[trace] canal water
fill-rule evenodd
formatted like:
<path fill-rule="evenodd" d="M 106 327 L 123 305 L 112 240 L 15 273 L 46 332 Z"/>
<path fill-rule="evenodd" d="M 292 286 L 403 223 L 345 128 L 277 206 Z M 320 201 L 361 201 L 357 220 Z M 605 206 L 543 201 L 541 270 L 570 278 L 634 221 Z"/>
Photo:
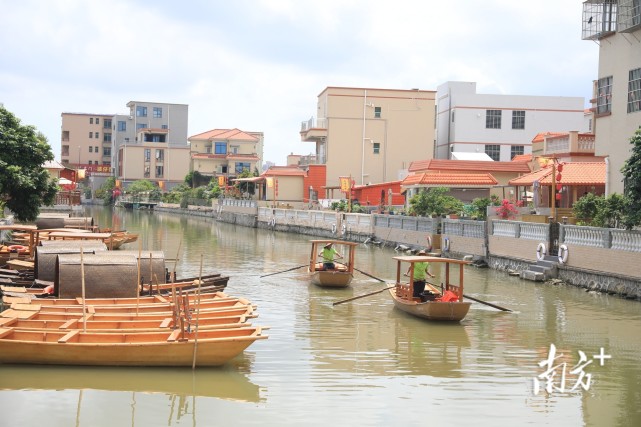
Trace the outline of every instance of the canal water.
<path fill-rule="evenodd" d="M 166 259 L 176 259 L 176 272 L 183 277 L 219 272 L 230 276 L 227 293 L 248 298 L 258 306 L 259 317 L 251 322 L 268 327 L 269 339 L 255 342 L 244 353 L 222 368 L 173 369 L 169 368 L 124 368 L 0 366 L 0 425 L 92 426 L 176 426 L 249 425 L 272 426 L 326 425 L 345 426 L 417 425 L 488 426 L 641 426 L 641 303 L 561 285 L 536 284 L 492 270 L 465 266 L 465 294 L 514 310 L 511 314 L 475 302 L 461 324 L 442 324 L 423 321 L 394 309 L 387 291 L 335 306 L 331 303 L 378 290 L 385 285 L 359 272 L 348 289 L 325 289 L 309 284 L 304 268 L 260 278 L 265 275 L 307 264 L 311 247 L 308 236 L 269 231 L 168 214 L 97 207 L 86 209 L 99 226 L 139 233 L 141 243 L 127 244 L 127 249 L 164 250 Z M 360 245 L 356 252 L 356 268 L 391 282 L 395 276 L 394 249 Z M 435 268 L 436 280 L 443 274 Z"/>

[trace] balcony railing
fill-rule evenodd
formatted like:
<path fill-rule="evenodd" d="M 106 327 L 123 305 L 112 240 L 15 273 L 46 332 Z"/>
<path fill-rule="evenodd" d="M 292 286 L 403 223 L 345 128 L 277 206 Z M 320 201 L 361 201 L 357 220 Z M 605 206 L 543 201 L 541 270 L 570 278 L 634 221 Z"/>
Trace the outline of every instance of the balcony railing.
<path fill-rule="evenodd" d="M 583 3 L 583 15 L 582 36 L 583 40 L 597 40 L 617 31 L 617 0 L 588 0 Z"/>
<path fill-rule="evenodd" d="M 301 123 L 301 132 L 305 132 L 310 130 L 311 129 L 326 129 L 327 125 L 327 120 L 324 118 L 320 118 L 316 119 L 312 116 L 310 119 Z"/>

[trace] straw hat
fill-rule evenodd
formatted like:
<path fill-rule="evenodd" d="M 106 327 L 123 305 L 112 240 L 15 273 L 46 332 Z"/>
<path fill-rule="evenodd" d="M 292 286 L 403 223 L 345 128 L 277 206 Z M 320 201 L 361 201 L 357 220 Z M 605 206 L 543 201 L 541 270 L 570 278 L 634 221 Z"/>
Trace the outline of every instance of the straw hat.
<path fill-rule="evenodd" d="M 417 254 L 418 255 L 425 255 L 427 254 L 426 251 L 421 249 Z"/>
<path fill-rule="evenodd" d="M 334 243 L 331 242 L 327 243 L 324 247 L 324 248 L 328 248 L 332 246 L 333 244 Z"/>

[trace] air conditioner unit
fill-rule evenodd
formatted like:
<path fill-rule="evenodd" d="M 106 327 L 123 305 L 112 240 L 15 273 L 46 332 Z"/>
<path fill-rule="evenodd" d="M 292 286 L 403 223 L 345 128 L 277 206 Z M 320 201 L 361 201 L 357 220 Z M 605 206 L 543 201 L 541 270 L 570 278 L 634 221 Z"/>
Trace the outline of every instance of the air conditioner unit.
<path fill-rule="evenodd" d="M 129 120 L 133 120 L 133 116 L 129 116 Z"/>

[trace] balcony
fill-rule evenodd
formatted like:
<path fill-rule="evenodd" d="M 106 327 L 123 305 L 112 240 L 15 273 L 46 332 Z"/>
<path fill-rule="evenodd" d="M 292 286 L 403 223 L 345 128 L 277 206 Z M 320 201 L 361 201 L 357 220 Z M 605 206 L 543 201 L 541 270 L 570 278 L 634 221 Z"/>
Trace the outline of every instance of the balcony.
<path fill-rule="evenodd" d="M 323 139 L 327 137 L 327 119 L 323 118 L 319 118 L 315 120 L 313 116 L 307 121 L 303 121 L 301 124 L 301 130 L 300 132 L 302 141 L 317 141 Z"/>
<path fill-rule="evenodd" d="M 583 4 L 582 40 L 598 40 L 617 31 L 617 0 L 587 0 Z"/>
<path fill-rule="evenodd" d="M 641 29 L 641 0 L 620 0 L 618 8 L 618 29 L 620 32 L 629 33 Z"/>
<path fill-rule="evenodd" d="M 545 142 L 544 155 L 553 154 L 567 154 L 574 153 L 595 154 L 595 137 L 593 134 L 583 133 L 572 131 L 565 135 L 551 136 L 545 138 Z"/>

